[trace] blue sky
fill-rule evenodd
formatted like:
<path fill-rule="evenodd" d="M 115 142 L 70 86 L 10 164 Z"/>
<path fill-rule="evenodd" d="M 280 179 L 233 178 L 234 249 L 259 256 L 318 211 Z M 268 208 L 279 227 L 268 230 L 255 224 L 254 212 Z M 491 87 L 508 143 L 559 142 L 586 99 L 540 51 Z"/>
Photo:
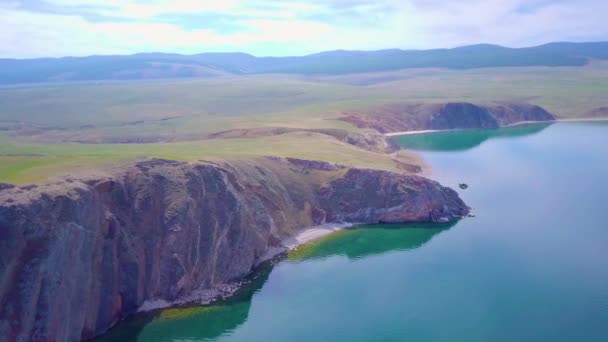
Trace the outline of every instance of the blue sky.
<path fill-rule="evenodd" d="M 26 58 L 39 57 L 78 56 L 96 54 L 125 54 L 141 52 L 161 52 L 194 53 L 217 51 L 240 51 L 262 56 L 299 55 L 329 50 L 344 49 L 372 50 L 388 48 L 419 49 L 450 47 L 480 43 L 492 43 L 515 47 L 528 46 L 554 41 L 589 41 L 608 40 L 608 24 L 605 17 L 608 12 L 608 1 L 600 0 L 328 0 L 273 0 L 265 1 L 219 0 L 0 0 L 0 57 Z"/>

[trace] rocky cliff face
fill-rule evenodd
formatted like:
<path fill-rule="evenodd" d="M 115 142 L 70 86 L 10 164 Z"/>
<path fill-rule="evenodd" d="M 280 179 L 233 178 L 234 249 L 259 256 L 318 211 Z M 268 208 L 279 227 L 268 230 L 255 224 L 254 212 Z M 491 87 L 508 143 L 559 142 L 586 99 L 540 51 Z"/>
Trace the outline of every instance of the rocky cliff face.
<path fill-rule="evenodd" d="M 506 103 L 487 106 L 464 103 L 446 103 L 442 104 L 396 104 L 377 107 L 364 112 L 345 113 L 341 120 L 351 123 L 360 128 L 371 128 L 383 133 L 422 130 L 473 129 L 491 129 L 514 124 L 519 122 L 534 121 L 550 121 L 555 120 L 554 116 L 539 106 L 522 103 Z"/>
<path fill-rule="evenodd" d="M 155 160 L 140 162 L 108 178 L 64 181 L 54 184 L 25 187 L 3 187 L 0 191 L 0 341 L 76 341 L 93 337 L 105 331 L 120 319 L 137 310 L 147 299 L 162 299 L 171 301 L 200 289 L 209 288 L 244 277 L 271 249 L 308 226 L 345 221 L 362 223 L 453 220 L 466 215 L 469 210 L 454 191 L 425 178 L 380 171 L 355 169 L 329 163 L 277 158 L 216 164 L 204 162 L 190 163 Z"/>

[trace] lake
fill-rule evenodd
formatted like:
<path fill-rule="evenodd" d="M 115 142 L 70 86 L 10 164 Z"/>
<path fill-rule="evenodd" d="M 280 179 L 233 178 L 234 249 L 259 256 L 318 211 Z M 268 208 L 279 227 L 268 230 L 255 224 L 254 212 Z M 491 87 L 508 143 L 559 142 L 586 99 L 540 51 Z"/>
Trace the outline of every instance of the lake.
<path fill-rule="evenodd" d="M 234 297 L 211 306 L 171 309 L 127 319 L 97 341 L 446 341 L 608 341 L 608 123 L 558 123 L 551 125 L 531 125 L 488 131 L 463 131 L 394 137 L 402 146 L 418 150 L 432 168 L 432 178 L 456 189 L 472 208 L 475 216 L 449 225 L 379 225 L 341 231 L 303 246 L 275 265 L 265 265 Z M 469 184 L 468 190 L 458 189 L 459 182 Z"/>

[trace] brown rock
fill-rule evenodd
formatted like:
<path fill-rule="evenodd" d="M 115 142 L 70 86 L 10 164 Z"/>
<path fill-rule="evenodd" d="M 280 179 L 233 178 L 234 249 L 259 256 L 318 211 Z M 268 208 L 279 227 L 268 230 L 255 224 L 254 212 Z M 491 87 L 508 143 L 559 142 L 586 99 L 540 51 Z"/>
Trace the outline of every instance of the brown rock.
<path fill-rule="evenodd" d="M 348 122 L 359 128 L 371 128 L 383 133 L 425 130 L 472 129 L 491 129 L 514 124 L 519 122 L 534 121 L 550 121 L 555 120 L 554 116 L 539 106 L 522 103 L 501 103 L 489 106 L 477 105 L 463 102 L 462 103 L 424 104 L 393 104 L 372 108 L 364 112 L 353 112 L 345 113 L 341 120 Z"/>
<path fill-rule="evenodd" d="M 425 178 L 372 170 L 353 169 L 328 163 L 277 158 L 263 158 L 255 160 L 215 164 L 152 160 L 138 163 L 110 178 L 42 185 L 25 190 L 17 188 L 1 190 L 0 198 L 0 341 L 76 341 L 93 337 L 104 332 L 120 319 L 134 312 L 148 299 L 174 300 L 200 289 L 210 288 L 244 277 L 272 246 L 306 227 L 327 222 L 357 222 L 362 223 L 451 220 L 466 216 L 469 210 L 454 191 Z"/>

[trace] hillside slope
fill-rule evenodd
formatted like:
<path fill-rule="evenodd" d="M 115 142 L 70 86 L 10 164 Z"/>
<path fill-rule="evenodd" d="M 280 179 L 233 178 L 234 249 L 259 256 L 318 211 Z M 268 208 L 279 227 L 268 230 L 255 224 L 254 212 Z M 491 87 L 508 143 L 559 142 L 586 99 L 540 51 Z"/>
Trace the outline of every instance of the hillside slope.
<path fill-rule="evenodd" d="M 581 66 L 594 59 L 608 59 L 608 42 L 597 42 L 595 43 L 553 43 L 540 46 L 524 48 L 509 48 L 493 45 L 477 45 L 448 49 L 422 50 L 334 51 L 296 57 L 257 57 L 242 53 L 207 53 L 192 55 L 186 55 L 159 53 L 148 53 L 123 56 L 100 56 L 34 59 L 28 60 L 0 59 L 0 84 L 103 80 L 135 80 L 169 78 L 213 77 L 228 74 L 248 74 L 281 73 L 310 75 L 315 74 L 344 74 L 394 70 L 410 68 L 436 68 L 467 69 L 493 67 L 539 66 Z"/>

